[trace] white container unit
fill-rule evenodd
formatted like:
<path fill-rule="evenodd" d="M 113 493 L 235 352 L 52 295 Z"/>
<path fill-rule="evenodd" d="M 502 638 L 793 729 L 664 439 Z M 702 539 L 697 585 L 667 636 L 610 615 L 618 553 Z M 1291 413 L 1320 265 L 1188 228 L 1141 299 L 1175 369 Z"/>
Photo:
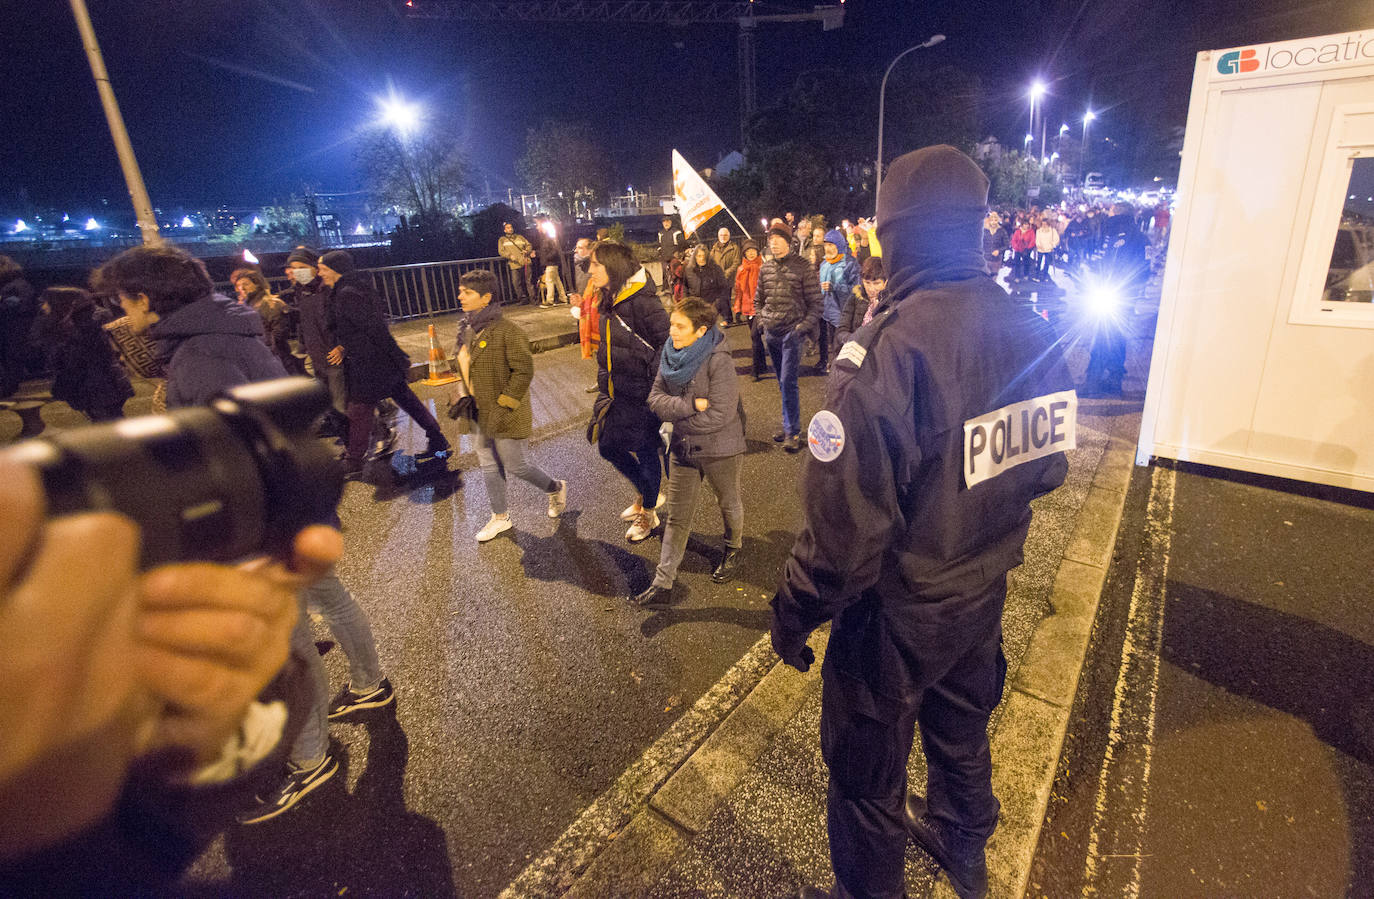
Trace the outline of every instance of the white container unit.
<path fill-rule="evenodd" d="M 1137 455 L 1139 465 L 1156 456 L 1374 492 L 1374 172 L 1374 26 L 1368 31 L 1200 53 L 1196 63 L 1173 226 Z"/>

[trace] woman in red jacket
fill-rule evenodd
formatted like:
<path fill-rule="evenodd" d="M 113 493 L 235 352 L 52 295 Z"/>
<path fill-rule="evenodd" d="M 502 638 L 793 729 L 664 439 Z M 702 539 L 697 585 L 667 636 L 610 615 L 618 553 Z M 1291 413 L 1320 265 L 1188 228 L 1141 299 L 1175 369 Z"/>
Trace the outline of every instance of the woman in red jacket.
<path fill-rule="evenodd" d="M 762 261 L 756 241 L 746 240 L 743 245 L 744 258 L 739 267 L 735 277 L 733 311 L 737 321 L 745 321 L 749 326 L 753 350 L 753 373 L 755 381 L 762 380 L 767 371 L 767 357 L 760 330 L 754 326 L 755 307 L 754 300 Z"/>
<path fill-rule="evenodd" d="M 1020 281 L 1025 280 L 1031 276 L 1031 253 L 1035 247 L 1035 231 L 1029 219 L 1021 219 L 1011 238 L 1011 246 L 1014 255 L 1013 272 L 1013 280 Z"/>

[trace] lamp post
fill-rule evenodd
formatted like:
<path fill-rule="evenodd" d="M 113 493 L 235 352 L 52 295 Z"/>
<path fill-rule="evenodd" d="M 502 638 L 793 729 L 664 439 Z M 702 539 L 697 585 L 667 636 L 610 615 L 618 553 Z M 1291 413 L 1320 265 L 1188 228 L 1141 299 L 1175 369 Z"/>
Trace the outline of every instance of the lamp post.
<path fill-rule="evenodd" d="M 911 47 L 897 55 L 888 66 L 883 77 L 880 88 L 879 114 L 878 121 L 878 143 L 875 173 L 874 208 L 876 212 L 881 187 L 883 164 L 883 144 L 885 89 L 888 77 L 898 61 L 909 53 L 934 46 L 945 40 L 945 36 L 941 34 L 935 34 L 919 45 Z"/>
<path fill-rule="evenodd" d="M 1028 130 L 1033 136 L 1034 130 L 1036 108 L 1037 104 L 1046 92 L 1046 87 L 1044 83 L 1038 80 L 1033 82 L 1029 90 L 1030 101 L 1030 121 Z M 1041 112 L 1042 128 L 1040 155 L 1044 156 L 1044 125 L 1042 108 Z"/>
<path fill-rule="evenodd" d="M 1082 144 L 1080 154 L 1083 178 L 1088 174 L 1087 162 L 1088 158 L 1087 153 L 1087 136 L 1089 125 L 1097 117 L 1091 110 L 1087 110 L 1083 118 Z"/>

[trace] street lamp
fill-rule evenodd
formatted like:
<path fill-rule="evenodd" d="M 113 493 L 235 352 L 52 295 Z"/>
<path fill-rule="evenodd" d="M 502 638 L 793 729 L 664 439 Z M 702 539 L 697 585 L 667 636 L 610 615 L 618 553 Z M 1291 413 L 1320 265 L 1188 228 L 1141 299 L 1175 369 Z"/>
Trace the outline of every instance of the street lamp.
<path fill-rule="evenodd" d="M 1083 171 L 1083 175 L 1085 179 L 1088 172 L 1087 165 L 1087 146 L 1086 142 L 1089 125 L 1096 117 L 1095 113 L 1090 109 L 1085 112 L 1083 119 L 1082 144 L 1080 154 L 1081 163 Z"/>
<path fill-rule="evenodd" d="M 878 143 L 875 173 L 874 207 L 876 212 L 881 185 L 883 166 L 883 140 L 885 89 L 888 77 L 898 61 L 908 54 L 917 50 L 932 47 L 944 41 L 946 37 L 942 34 L 935 34 L 919 45 L 911 47 L 897 55 L 890 63 L 886 70 L 880 86 L 880 93 L 878 127 Z"/>
<path fill-rule="evenodd" d="M 1027 133 L 1024 140 L 1024 147 L 1028 149 L 1030 145 L 1033 140 L 1033 136 L 1031 133 Z"/>
<path fill-rule="evenodd" d="M 1029 131 L 1033 134 L 1034 130 L 1036 106 L 1047 90 L 1046 85 L 1041 81 L 1037 80 L 1032 83 L 1029 90 L 1030 106 Z M 1043 129 L 1043 108 L 1042 111 L 1042 137 L 1041 154 L 1043 155 L 1044 148 Z"/>
<path fill-rule="evenodd" d="M 381 114 L 381 124 L 395 130 L 403 137 L 408 136 L 420 126 L 422 116 L 421 109 L 418 104 L 410 103 L 395 94 L 391 94 L 386 98 L 377 101 Z"/>

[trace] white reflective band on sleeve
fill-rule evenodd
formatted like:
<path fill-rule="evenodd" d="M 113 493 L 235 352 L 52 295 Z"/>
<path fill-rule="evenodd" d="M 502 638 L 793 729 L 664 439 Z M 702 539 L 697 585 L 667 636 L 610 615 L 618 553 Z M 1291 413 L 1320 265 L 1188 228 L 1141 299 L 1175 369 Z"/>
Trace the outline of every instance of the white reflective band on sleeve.
<path fill-rule="evenodd" d="M 1076 422 L 1077 398 L 1075 390 L 1067 390 L 1013 404 L 964 422 L 964 478 L 966 486 L 970 488 L 1018 465 L 1076 447 Z"/>
<path fill-rule="evenodd" d="M 857 367 L 862 366 L 867 354 L 867 349 L 854 341 L 847 341 L 843 346 L 837 355 L 836 361 L 849 361 Z"/>

